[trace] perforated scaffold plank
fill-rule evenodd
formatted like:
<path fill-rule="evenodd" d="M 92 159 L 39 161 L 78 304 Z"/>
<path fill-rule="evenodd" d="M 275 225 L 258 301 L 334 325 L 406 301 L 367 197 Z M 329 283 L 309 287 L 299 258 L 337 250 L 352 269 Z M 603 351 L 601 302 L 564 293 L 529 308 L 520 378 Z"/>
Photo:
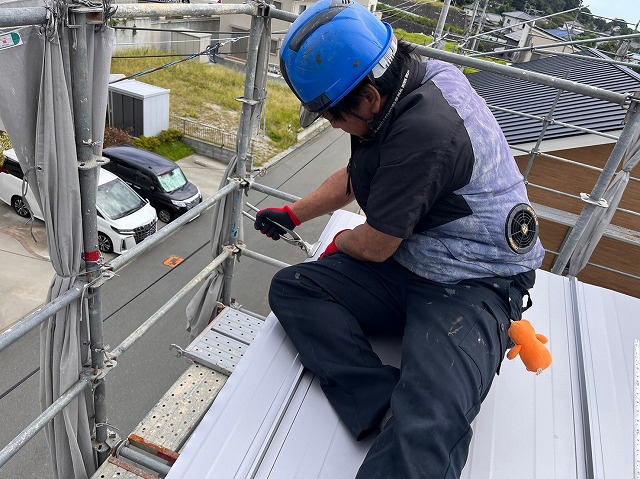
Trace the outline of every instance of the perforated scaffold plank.
<path fill-rule="evenodd" d="M 176 457 L 178 452 L 226 382 L 227 376 L 199 364 L 193 364 L 186 370 L 155 406 L 139 424 L 129 438 L 133 444 L 153 452 L 162 457 L 170 459 L 173 451 Z"/>
<path fill-rule="evenodd" d="M 185 350 L 187 357 L 210 368 L 225 374 L 230 375 L 261 328 L 264 321 L 247 314 L 231 308 L 225 308 L 212 322 Z"/>

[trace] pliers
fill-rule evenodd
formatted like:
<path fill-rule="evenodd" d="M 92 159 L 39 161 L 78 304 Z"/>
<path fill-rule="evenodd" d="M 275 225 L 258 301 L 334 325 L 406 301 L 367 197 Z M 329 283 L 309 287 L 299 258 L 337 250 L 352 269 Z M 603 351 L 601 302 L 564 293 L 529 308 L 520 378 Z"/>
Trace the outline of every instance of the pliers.
<path fill-rule="evenodd" d="M 321 240 L 311 244 L 307 242 L 296 232 L 285 227 L 269 218 L 267 218 L 268 221 L 281 228 L 285 231 L 285 234 L 281 234 L 279 237 L 288 243 L 299 247 L 306 253 L 308 258 L 314 257 L 321 244 Z M 259 213 L 260 209 L 250 203 L 246 202 L 247 208 Z M 242 214 L 255 222 L 256 218 L 252 216 L 247 212 L 243 211 Z"/>

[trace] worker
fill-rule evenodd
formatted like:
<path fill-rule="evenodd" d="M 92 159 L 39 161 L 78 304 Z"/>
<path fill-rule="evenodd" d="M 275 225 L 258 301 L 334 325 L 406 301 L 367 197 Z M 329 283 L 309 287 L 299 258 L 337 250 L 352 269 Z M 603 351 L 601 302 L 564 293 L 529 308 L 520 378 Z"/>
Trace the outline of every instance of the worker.
<path fill-rule="evenodd" d="M 460 477 L 472 438 L 472 424 L 499 368 L 509 343 L 507 331 L 530 303 L 528 293 L 545 253 L 538 238 L 538 223 L 527 196 L 524 181 L 501 130 L 486 105 L 457 68 L 441 61 L 422 62 L 408 44 L 396 40 L 391 28 L 353 0 L 320 0 L 300 15 L 286 34 L 281 49 L 281 73 L 302 104 L 300 123 L 305 128 L 320 116 L 351 136 L 351 156 L 346 167 L 332 174 L 315 192 L 288 206 L 260 210 L 254 227 L 274 240 L 302 223 L 346 206 L 355 199 L 367 218 L 362 225 L 337 233 L 318 260 L 287 267 L 274 275 L 268 296 L 272 309 L 297 350 L 302 364 L 315 373 L 329 402 L 356 441 L 377 434 L 356 476 L 362 479 L 448 479 Z M 401 368 L 385 365 L 370 346 L 371 335 L 402 335 Z"/>

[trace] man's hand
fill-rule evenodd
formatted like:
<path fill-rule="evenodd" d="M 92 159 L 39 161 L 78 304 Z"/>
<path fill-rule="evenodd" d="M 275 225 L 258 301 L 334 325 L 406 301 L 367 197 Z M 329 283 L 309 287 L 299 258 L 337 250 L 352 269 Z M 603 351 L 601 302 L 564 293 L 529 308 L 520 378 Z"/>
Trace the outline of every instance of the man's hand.
<path fill-rule="evenodd" d="M 332 241 L 327 247 L 324 252 L 320 255 L 319 260 L 327 257 L 334 254 L 342 252 L 338 247 L 337 248 L 336 241 L 337 237 L 346 231 L 350 231 L 348 229 L 344 229 L 344 230 L 339 231 L 334 237 Z"/>
<path fill-rule="evenodd" d="M 256 214 L 256 220 L 254 224 L 254 228 L 274 240 L 280 239 L 280 236 L 285 234 L 286 232 L 280 225 L 291 230 L 300 225 L 301 223 L 293 212 L 287 205 L 282 208 L 269 208 L 261 210 Z"/>

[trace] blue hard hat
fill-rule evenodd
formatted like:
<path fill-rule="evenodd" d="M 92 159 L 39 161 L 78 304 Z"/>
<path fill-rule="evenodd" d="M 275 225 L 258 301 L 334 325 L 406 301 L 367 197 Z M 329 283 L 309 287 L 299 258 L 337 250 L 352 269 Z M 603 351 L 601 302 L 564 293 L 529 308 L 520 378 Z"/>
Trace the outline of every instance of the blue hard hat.
<path fill-rule="evenodd" d="M 379 20 L 363 6 L 351 0 L 320 0 L 301 14 L 292 24 L 283 41 L 280 63 L 282 75 L 303 106 L 300 116 L 300 124 L 306 128 L 329 108 L 334 106 L 371 73 L 375 79 L 382 75 L 391 62 L 397 47 L 391 26 Z"/>

